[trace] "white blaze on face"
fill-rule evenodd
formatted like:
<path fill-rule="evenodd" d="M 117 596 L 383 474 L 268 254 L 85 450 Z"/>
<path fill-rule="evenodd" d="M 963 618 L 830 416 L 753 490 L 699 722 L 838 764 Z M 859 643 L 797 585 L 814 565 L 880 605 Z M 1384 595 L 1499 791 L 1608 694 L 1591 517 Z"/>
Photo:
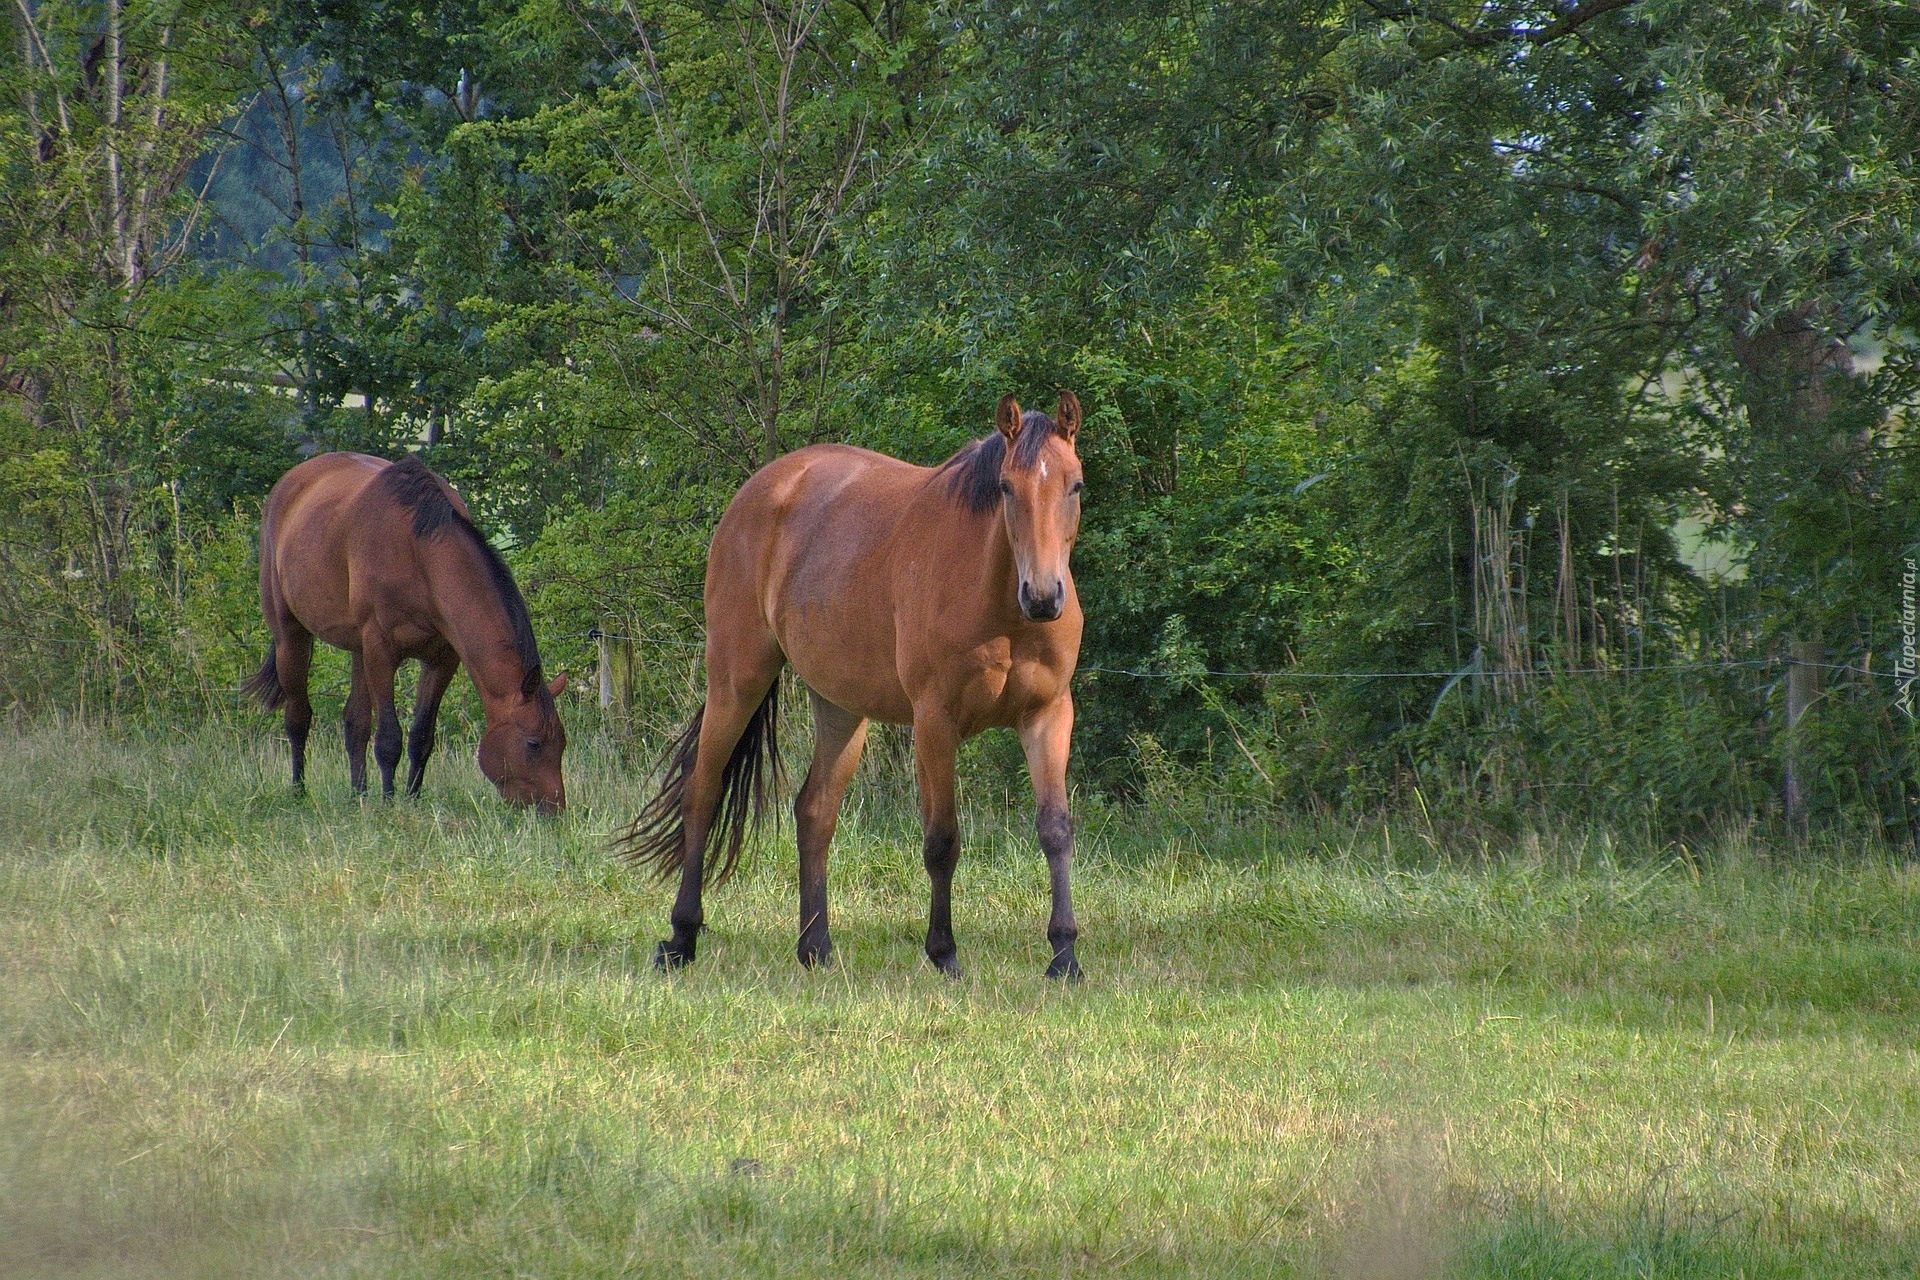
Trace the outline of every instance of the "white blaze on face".
<path fill-rule="evenodd" d="M 1045 479 L 1047 475 L 1047 465 L 1043 459 L 1039 465 L 1039 472 L 1040 478 Z"/>

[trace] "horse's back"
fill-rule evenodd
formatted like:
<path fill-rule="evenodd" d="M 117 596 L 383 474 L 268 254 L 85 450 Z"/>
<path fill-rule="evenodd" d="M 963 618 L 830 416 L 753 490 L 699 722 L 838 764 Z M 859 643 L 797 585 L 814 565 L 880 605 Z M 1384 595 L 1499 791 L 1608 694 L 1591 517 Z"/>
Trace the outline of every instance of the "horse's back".
<path fill-rule="evenodd" d="M 920 487 L 932 470 L 875 451 L 846 444 L 824 443 L 805 447 L 780 457 L 757 471 L 737 494 L 733 504 L 769 502 L 789 513 L 818 509 L 843 494 L 867 503 L 885 502 L 888 495 Z"/>
<path fill-rule="evenodd" d="M 709 552 L 706 592 L 709 634 L 769 636 L 803 680 L 825 696 L 863 714 L 899 719 L 902 710 L 897 682 L 879 674 L 893 672 L 893 610 L 885 562 L 897 523 L 932 475 L 932 470 L 854 446 L 822 444 L 795 451 L 763 467 L 739 490 L 716 530 Z"/>
<path fill-rule="evenodd" d="M 270 590 L 278 600 L 263 600 L 263 605 L 289 613 L 311 631 L 337 645 L 350 634 L 348 540 L 356 528 L 353 506 L 371 483 L 390 463 L 362 453 L 336 452 L 316 456 L 291 468 L 271 490 L 263 513 L 262 540 L 263 598 Z"/>
<path fill-rule="evenodd" d="M 723 575 L 752 570 L 755 576 L 806 595 L 840 588 L 864 556 L 879 547 L 931 472 L 927 469 L 854 446 L 821 444 L 786 454 L 755 473 L 736 495 L 717 528 L 710 556 L 709 582 L 716 560 Z"/>
<path fill-rule="evenodd" d="M 270 534 L 284 536 L 290 521 L 306 522 L 314 512 L 332 513 L 359 495 L 374 478 L 389 465 L 386 461 L 369 455 L 347 452 L 332 452 L 315 456 L 294 466 L 272 487 L 264 509 L 263 522 Z"/>

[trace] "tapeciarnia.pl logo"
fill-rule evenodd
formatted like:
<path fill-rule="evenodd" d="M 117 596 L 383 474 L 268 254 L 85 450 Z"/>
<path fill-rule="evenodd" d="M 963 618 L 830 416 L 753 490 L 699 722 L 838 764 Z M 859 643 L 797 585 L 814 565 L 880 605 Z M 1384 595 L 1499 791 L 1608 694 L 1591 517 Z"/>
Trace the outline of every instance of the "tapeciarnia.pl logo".
<path fill-rule="evenodd" d="M 1898 702 L 1903 712 L 1911 719 L 1916 715 L 1913 687 L 1916 676 L 1916 584 L 1917 578 L 1915 558 L 1905 557 L 1902 578 L 1901 628 L 1902 638 L 1901 649 L 1895 663 L 1895 676 L 1898 688 Z"/>

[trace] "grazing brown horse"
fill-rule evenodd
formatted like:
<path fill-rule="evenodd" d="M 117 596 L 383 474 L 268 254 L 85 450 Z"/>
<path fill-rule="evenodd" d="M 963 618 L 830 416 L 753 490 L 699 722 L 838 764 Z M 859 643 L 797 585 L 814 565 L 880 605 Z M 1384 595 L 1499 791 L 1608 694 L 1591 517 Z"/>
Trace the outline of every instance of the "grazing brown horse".
<path fill-rule="evenodd" d="M 394 704 L 396 668 L 411 657 L 422 663 L 410 734 L 407 793 L 417 795 L 431 750 L 440 701 L 463 661 L 481 697 L 486 723 L 478 754 L 481 770 L 507 800 L 554 814 L 566 805 L 561 763 L 565 737 L 554 700 L 566 684 L 564 674 L 545 684 L 527 606 L 503 558 L 477 530 L 461 497 L 413 454 L 393 463 L 367 455 L 340 452 L 315 457 L 292 468 L 272 489 L 263 514 L 260 553 L 260 600 L 273 641 L 259 672 L 244 686 L 270 709 L 284 704 L 295 786 L 304 786 L 305 748 L 312 716 L 307 687 L 314 637 L 352 653 L 351 688 L 345 710 L 345 737 L 354 793 L 366 789 L 365 752 L 371 733 L 385 796 L 392 797 L 402 735 Z"/>
<path fill-rule="evenodd" d="M 799 852 L 799 960 L 809 966 L 828 961 L 827 856 L 841 800 L 861 754 L 869 720 L 912 725 L 931 904 L 925 953 L 939 970 L 959 974 L 950 907 L 958 847 L 954 768 L 960 743 L 990 727 L 1013 727 L 1021 738 L 1036 796 L 1038 835 L 1051 875 L 1050 976 L 1078 978 L 1069 878 L 1073 839 L 1065 786 L 1073 712 L 1069 689 L 1084 623 L 1068 565 L 1080 518 L 1082 469 L 1073 448 L 1082 413 L 1074 395 L 1062 391 L 1056 416 L 1021 411 L 1011 394 L 999 401 L 995 431 L 936 468 L 919 467 L 860 448 L 819 444 L 780 458 L 751 477 L 732 501 L 712 538 L 705 584 L 707 699 L 671 752 L 663 786 L 622 837 L 625 854 L 680 879 L 669 938 L 654 957 L 662 969 L 684 965 L 695 957 L 709 844 L 719 845 L 718 877 L 735 866 L 749 819 L 763 811 L 777 759 L 774 740 L 777 676 L 788 663 L 808 686 L 816 732 L 812 763 L 794 804 Z"/>

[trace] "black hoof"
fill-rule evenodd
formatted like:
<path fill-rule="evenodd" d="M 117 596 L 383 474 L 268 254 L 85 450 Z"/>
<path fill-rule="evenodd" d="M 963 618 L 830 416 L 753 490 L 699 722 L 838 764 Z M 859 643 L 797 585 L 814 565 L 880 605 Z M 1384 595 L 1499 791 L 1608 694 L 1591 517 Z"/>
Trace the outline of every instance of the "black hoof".
<path fill-rule="evenodd" d="M 1083 978 L 1082 971 L 1075 958 L 1069 955 L 1064 957 L 1056 956 L 1046 971 L 1046 976 L 1051 979 L 1061 980 L 1070 983 L 1079 983 Z"/>
<path fill-rule="evenodd" d="M 654 966 L 658 971 L 667 972 L 684 968 L 694 960 L 693 952 L 678 947 L 670 940 L 664 940 L 658 943 L 654 957 Z"/>
<path fill-rule="evenodd" d="M 963 975 L 963 971 L 958 963 L 956 955 L 950 954 L 943 956 L 929 956 L 930 961 L 938 971 L 951 980 L 959 980 Z"/>
<path fill-rule="evenodd" d="M 797 950 L 798 962 L 806 969 L 826 968 L 833 965 L 835 957 L 835 950 L 830 942 L 821 947 L 815 948 L 803 944 Z"/>

